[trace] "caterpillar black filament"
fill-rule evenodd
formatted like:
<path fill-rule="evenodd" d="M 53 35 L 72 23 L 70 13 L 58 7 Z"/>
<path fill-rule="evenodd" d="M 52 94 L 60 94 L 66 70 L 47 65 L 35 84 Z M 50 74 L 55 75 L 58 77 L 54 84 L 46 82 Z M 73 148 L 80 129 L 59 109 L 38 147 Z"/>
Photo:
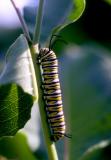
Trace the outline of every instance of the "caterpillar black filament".
<path fill-rule="evenodd" d="M 60 84 L 59 80 L 58 71 L 58 61 L 56 56 L 54 52 L 48 48 L 43 48 L 39 50 L 41 51 L 40 52 L 38 58 L 40 64 L 42 69 L 43 87 L 44 93 L 44 97 L 46 108 L 47 115 L 50 128 L 51 132 L 51 139 L 52 141 L 56 141 L 64 137 L 65 133 L 65 123 L 63 109 L 62 100 Z"/>

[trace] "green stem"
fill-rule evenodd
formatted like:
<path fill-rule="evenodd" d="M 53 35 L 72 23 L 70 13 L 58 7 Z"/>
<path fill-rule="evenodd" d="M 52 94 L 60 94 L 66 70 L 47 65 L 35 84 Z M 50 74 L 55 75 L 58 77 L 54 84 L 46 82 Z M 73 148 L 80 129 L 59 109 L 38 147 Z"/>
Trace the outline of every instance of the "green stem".
<path fill-rule="evenodd" d="M 38 43 L 39 43 L 40 35 L 41 27 L 43 15 L 43 8 L 44 0 L 38 0 L 40 1 L 39 4 L 39 5 L 36 18 L 35 31 L 34 30 L 33 43 L 34 45 Z"/>
<path fill-rule="evenodd" d="M 34 45 L 36 46 L 32 46 L 31 49 L 32 57 L 35 70 L 37 82 L 39 96 L 38 94 L 38 101 L 39 107 L 41 118 L 42 126 L 45 140 L 46 144 L 46 146 L 48 153 L 49 160 L 58 160 L 58 158 L 56 150 L 55 145 L 50 139 L 50 131 L 47 121 L 47 117 L 45 108 L 45 104 L 43 98 L 43 90 L 41 89 L 42 83 L 42 79 L 41 74 L 40 65 L 36 63 L 36 59 L 38 52 L 38 45 Z"/>
<path fill-rule="evenodd" d="M 37 15 L 36 20 L 35 30 L 33 38 L 33 46 L 31 48 L 31 52 L 34 66 L 36 79 L 38 88 L 38 93 L 39 93 L 38 97 L 38 101 L 40 113 L 42 125 L 44 136 L 46 144 L 46 146 L 48 153 L 49 160 L 58 160 L 57 152 L 56 151 L 55 144 L 51 141 L 50 136 L 50 132 L 49 125 L 48 125 L 46 112 L 45 105 L 43 98 L 43 94 L 44 95 L 42 88 L 41 90 L 42 83 L 42 79 L 40 66 L 41 65 L 37 64 L 37 59 L 36 61 L 37 56 L 39 53 L 38 45 L 39 43 L 40 34 L 42 21 L 43 13 L 43 8 L 44 0 L 40 0 L 38 11 Z"/>

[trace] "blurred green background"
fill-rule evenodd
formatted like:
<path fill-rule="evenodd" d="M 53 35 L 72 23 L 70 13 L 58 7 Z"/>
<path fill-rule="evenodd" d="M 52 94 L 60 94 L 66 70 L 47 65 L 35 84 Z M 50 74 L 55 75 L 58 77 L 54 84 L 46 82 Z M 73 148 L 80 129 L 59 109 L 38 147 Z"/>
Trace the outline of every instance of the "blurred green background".
<path fill-rule="evenodd" d="M 60 78 L 63 95 L 64 112 L 65 112 L 67 132 L 72 135 L 72 139 L 65 138 L 56 143 L 60 160 L 111 160 L 111 146 L 110 142 L 111 138 L 111 55 L 111 21 L 110 23 L 111 15 L 111 2 L 107 0 L 86 0 L 86 8 L 82 16 L 77 22 L 73 23 L 66 27 L 59 33 L 68 44 L 66 45 L 58 41 L 54 46 L 54 50 L 58 56 L 60 69 Z M 1 61 L 0 65 L 2 70 L 3 59 L 5 52 L 11 44 L 22 31 L 21 31 L 20 27 L 14 29 L 8 28 L 0 28 L 0 41 Z M 31 32 L 34 21 L 34 17 L 30 19 L 29 10 L 34 15 L 31 9 L 24 8 L 24 16 L 29 27 Z M 37 159 L 42 159 L 46 160 L 46 150 L 44 146 L 40 145 L 35 152 L 35 156 L 40 157 Z M 50 29 L 46 27 L 46 31 L 43 27 L 41 45 L 47 44 L 46 39 Z M 48 16 L 45 22 L 50 26 L 49 22 Z M 57 11 L 61 10 L 57 7 Z M 52 20 L 54 15 L 51 15 Z M 1 147 L 2 145 L 1 141 L 0 143 Z"/>

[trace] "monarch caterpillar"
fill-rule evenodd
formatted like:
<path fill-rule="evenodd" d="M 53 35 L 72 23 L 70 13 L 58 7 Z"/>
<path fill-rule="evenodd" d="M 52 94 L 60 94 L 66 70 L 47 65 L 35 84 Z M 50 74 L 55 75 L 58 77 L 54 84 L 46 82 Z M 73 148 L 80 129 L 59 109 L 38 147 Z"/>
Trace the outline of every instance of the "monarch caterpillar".
<path fill-rule="evenodd" d="M 66 136 L 70 138 L 70 136 L 66 135 L 65 132 L 65 128 L 66 128 L 64 116 L 63 109 L 62 98 L 60 85 L 58 71 L 58 61 L 56 55 L 51 49 L 50 47 L 48 48 L 41 48 L 37 59 L 38 59 L 42 69 L 42 75 L 43 87 L 44 97 L 46 109 L 48 121 L 51 133 L 51 140 L 55 142 L 62 138 L 62 137 Z M 55 36 L 54 34 L 52 37 Z M 50 42 L 51 44 L 51 39 Z"/>
<path fill-rule="evenodd" d="M 47 115 L 49 124 L 50 125 L 51 135 L 51 139 L 52 141 L 56 141 L 63 137 L 65 133 L 65 124 L 64 115 L 62 107 L 62 100 L 60 84 L 58 74 L 58 61 L 54 52 L 48 48 L 44 48 L 40 49 L 39 57 L 39 61 L 41 65 L 43 74 L 42 80 L 43 80 L 44 98 L 45 102 Z"/>

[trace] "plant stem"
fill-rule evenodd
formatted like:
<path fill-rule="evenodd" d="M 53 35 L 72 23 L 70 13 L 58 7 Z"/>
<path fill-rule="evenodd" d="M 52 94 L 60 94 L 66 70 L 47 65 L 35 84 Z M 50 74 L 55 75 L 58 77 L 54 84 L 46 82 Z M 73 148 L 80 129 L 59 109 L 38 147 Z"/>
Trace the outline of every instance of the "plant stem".
<path fill-rule="evenodd" d="M 40 35 L 41 27 L 43 15 L 43 10 L 44 0 L 39 0 L 39 5 L 36 18 L 35 31 L 34 30 L 33 43 L 34 45 L 38 43 L 39 43 Z"/>
<path fill-rule="evenodd" d="M 31 49 L 32 57 L 35 70 L 37 82 L 38 90 L 39 95 L 37 96 L 39 96 L 38 99 L 39 108 L 41 117 L 42 126 L 45 140 L 46 144 L 46 146 L 48 153 L 49 160 L 58 160 L 58 158 L 56 150 L 54 143 L 50 140 L 50 130 L 48 125 L 46 112 L 45 108 L 45 104 L 43 98 L 43 90 L 41 89 L 42 83 L 42 79 L 41 74 L 40 65 L 36 63 L 36 59 L 38 51 L 38 45 L 34 45 L 36 46 L 32 46 Z"/>
<path fill-rule="evenodd" d="M 39 50 L 38 47 L 40 35 L 42 21 L 43 13 L 43 8 L 44 0 L 40 0 L 39 2 L 39 6 L 37 15 L 36 19 L 35 30 L 33 38 L 33 45 L 31 47 L 31 52 L 34 66 L 35 70 L 36 77 L 38 89 L 38 93 L 39 93 L 38 97 L 38 101 L 40 113 L 42 125 L 44 136 L 46 144 L 46 146 L 48 153 L 49 160 L 58 160 L 58 158 L 55 146 L 53 142 L 51 141 L 50 136 L 50 132 L 49 125 L 48 125 L 46 112 L 45 105 L 43 97 L 44 93 L 43 94 L 43 89 L 41 89 L 42 83 L 42 78 L 41 73 L 40 66 L 41 65 L 37 64 L 36 58 L 37 60 L 37 55 L 39 54 Z"/>
<path fill-rule="evenodd" d="M 10 0 L 17 14 L 19 19 L 22 26 L 22 28 L 23 32 L 28 40 L 28 41 L 32 41 L 31 40 L 28 29 L 23 17 L 22 16 L 20 11 L 19 8 L 18 9 L 14 1 L 15 0 Z"/>

